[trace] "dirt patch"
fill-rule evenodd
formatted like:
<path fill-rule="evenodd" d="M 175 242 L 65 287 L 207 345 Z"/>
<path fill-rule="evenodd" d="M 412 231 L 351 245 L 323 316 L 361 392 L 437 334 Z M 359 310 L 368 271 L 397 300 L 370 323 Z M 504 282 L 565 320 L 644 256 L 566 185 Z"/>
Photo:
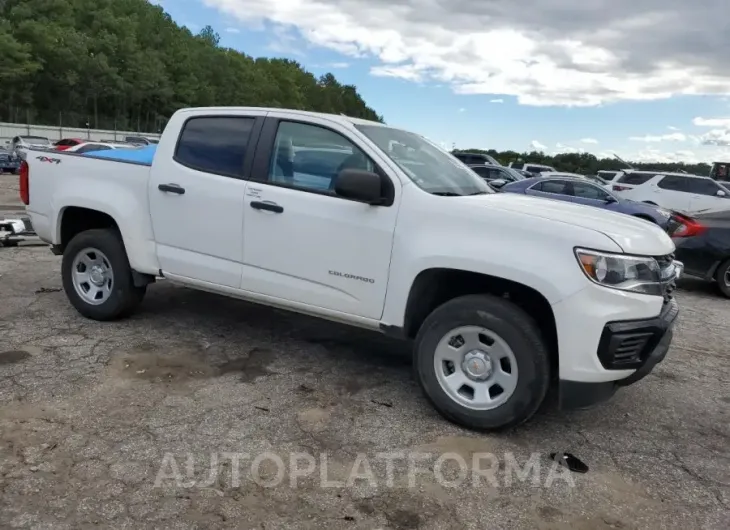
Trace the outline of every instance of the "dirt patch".
<path fill-rule="evenodd" d="M 29 352 L 22 350 L 12 350 L 10 351 L 0 352 L 0 365 L 8 364 L 12 364 L 21 362 L 31 357 L 31 355 Z"/>
<path fill-rule="evenodd" d="M 169 346 L 162 347 L 153 343 L 145 342 L 136 346 L 131 350 L 113 355 L 109 370 L 117 377 L 165 382 L 180 382 L 193 379 L 203 379 L 238 373 L 242 382 L 249 382 L 259 377 L 270 375 L 274 373 L 265 366 L 272 361 L 272 352 L 263 348 L 252 348 L 245 357 L 229 360 L 219 363 L 220 353 L 198 345 L 183 344 L 173 348 Z"/>

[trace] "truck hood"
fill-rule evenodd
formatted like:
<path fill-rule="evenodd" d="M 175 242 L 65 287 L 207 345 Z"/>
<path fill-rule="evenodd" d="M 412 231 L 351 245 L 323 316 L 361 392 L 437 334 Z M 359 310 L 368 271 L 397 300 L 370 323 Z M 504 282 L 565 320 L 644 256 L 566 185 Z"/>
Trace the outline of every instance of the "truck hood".
<path fill-rule="evenodd" d="M 644 220 L 635 218 L 625 214 L 612 212 L 593 207 L 553 200 L 508 193 L 497 193 L 485 195 L 470 196 L 454 199 L 482 205 L 489 208 L 518 213 L 557 222 L 590 229 L 609 237 L 628 254 L 657 256 L 669 254 L 675 251 L 675 246 L 670 237 L 658 226 Z"/>

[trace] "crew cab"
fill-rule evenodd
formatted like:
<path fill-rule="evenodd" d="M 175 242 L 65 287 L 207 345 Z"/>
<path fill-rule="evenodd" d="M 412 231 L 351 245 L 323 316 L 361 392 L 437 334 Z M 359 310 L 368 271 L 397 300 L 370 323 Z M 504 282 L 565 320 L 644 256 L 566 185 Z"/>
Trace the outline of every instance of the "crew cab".
<path fill-rule="evenodd" d="M 20 190 L 37 235 L 62 257 L 62 283 L 70 303 L 85 317 L 106 322 L 130 314 L 142 301 L 149 284 L 162 277 L 177 284 L 378 331 L 413 343 L 415 376 L 429 401 L 445 418 L 473 429 L 498 429 L 523 423 L 539 409 L 552 382 L 558 383 L 563 408 L 585 407 L 609 398 L 617 388 L 638 381 L 663 359 L 669 348 L 678 307 L 671 290 L 682 265 L 673 260 L 674 242 L 657 226 L 625 215 L 583 206 L 493 191 L 480 177 L 446 151 L 417 134 L 378 123 L 337 115 L 268 108 L 191 108 L 175 112 L 148 160 L 115 160 L 113 153 L 103 159 L 64 152 L 31 152 L 21 169 Z M 200 220 L 215 217 L 215 230 Z"/>

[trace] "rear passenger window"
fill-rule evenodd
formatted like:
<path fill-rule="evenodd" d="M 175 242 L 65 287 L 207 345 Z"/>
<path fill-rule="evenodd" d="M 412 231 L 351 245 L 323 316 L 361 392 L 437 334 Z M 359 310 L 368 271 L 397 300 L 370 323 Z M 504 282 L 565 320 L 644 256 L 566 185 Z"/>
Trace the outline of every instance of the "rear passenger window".
<path fill-rule="evenodd" d="M 616 181 L 619 183 L 623 183 L 631 185 L 640 185 L 648 181 L 656 175 L 652 173 L 626 173 Z"/>
<path fill-rule="evenodd" d="M 250 135 L 256 118 L 232 117 L 209 117 L 190 118 L 185 124 L 179 138 L 174 158 L 178 163 L 199 171 L 233 177 L 242 177 L 244 159 Z"/>
<path fill-rule="evenodd" d="M 660 180 L 657 185 L 659 188 L 667 190 L 685 192 L 689 191 L 688 183 L 687 178 L 678 176 L 667 176 Z"/>

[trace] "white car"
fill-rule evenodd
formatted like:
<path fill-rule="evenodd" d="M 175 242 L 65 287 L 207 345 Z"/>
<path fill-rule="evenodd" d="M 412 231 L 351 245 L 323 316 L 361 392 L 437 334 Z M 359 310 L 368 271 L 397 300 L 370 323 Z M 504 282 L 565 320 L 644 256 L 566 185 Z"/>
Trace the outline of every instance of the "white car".
<path fill-rule="evenodd" d="M 20 171 L 20 192 L 36 232 L 62 258 L 61 275 L 67 298 L 81 315 L 101 322 L 129 315 L 141 303 L 150 284 L 162 276 L 172 283 L 373 330 L 412 342 L 416 378 L 429 401 L 447 419 L 474 429 L 498 429 L 523 423 L 539 409 L 553 380 L 558 384 L 562 408 L 584 407 L 609 398 L 617 389 L 643 379 L 668 353 L 678 306 L 671 292 L 682 265 L 673 260 L 674 243 L 662 229 L 646 221 L 592 207 L 493 191 L 476 173 L 422 136 L 376 122 L 281 108 L 186 108 L 173 114 L 150 162 L 131 162 L 54 153 L 51 162 L 40 151 L 27 159 Z M 333 168 L 332 153 L 315 146 L 336 145 L 350 153 Z M 311 146 L 303 167 L 296 161 Z M 216 230 L 200 219 L 216 218 Z"/>
<path fill-rule="evenodd" d="M 18 158 L 25 159 L 27 150 L 30 149 L 47 149 L 49 150 L 53 148 L 51 141 L 46 137 L 27 135 L 20 135 L 22 136 L 17 136 L 12 139 L 9 146 L 10 152 L 15 154 Z"/>
<path fill-rule="evenodd" d="M 730 189 L 708 177 L 685 174 L 658 174 L 647 179 L 642 177 L 641 182 L 630 177 L 625 182 L 620 179 L 612 185 L 613 192 L 620 196 L 632 200 L 657 205 L 664 208 L 681 212 L 692 215 L 701 211 L 730 209 Z"/>
<path fill-rule="evenodd" d="M 136 146 L 128 144 L 99 142 L 83 142 L 72 147 L 62 152 L 71 153 L 82 154 L 87 152 L 108 150 L 117 149 L 128 149 L 136 147 Z"/>
<path fill-rule="evenodd" d="M 521 163 L 523 162 L 516 163 L 510 162 L 508 166 L 513 169 L 518 170 L 525 171 L 534 175 L 537 176 L 544 172 L 550 172 L 554 173 L 558 171 L 554 167 L 539 164 L 529 163 Z"/>

